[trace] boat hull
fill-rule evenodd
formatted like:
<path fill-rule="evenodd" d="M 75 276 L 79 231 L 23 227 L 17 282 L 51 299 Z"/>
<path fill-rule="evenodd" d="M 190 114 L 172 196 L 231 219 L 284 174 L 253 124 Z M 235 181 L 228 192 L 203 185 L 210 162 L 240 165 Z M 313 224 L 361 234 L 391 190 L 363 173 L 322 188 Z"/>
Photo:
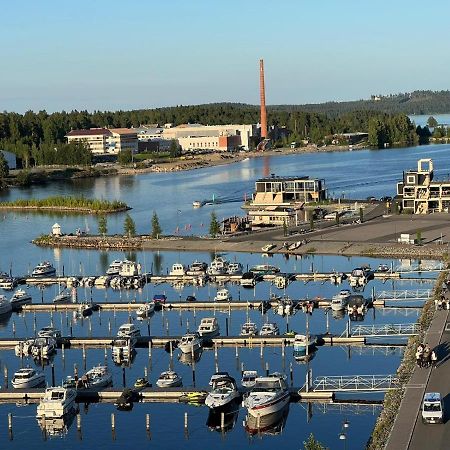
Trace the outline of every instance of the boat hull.
<path fill-rule="evenodd" d="M 274 399 L 270 400 L 265 403 L 260 404 L 252 407 L 247 407 L 248 412 L 249 416 L 256 418 L 260 418 L 277 413 L 284 409 L 290 402 L 290 394 L 288 390 L 282 394 Z"/>
<path fill-rule="evenodd" d="M 41 385 L 45 383 L 45 376 L 44 374 L 40 374 L 30 379 L 26 380 L 12 381 L 11 383 L 14 389 L 18 389 L 33 388 Z"/>

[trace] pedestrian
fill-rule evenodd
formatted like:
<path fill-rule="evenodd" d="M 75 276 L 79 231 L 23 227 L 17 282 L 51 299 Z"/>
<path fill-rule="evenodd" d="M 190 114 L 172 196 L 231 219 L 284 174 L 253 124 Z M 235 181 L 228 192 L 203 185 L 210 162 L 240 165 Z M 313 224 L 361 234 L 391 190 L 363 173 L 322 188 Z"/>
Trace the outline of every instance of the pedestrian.
<path fill-rule="evenodd" d="M 433 368 L 435 368 L 437 363 L 437 356 L 435 351 L 434 349 L 431 353 L 431 364 Z"/>

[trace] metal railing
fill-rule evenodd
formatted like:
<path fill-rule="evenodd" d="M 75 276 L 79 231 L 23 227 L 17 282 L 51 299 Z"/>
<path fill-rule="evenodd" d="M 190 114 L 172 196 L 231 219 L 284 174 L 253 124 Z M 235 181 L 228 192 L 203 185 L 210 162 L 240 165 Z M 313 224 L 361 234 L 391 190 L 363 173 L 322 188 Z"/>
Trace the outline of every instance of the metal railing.
<path fill-rule="evenodd" d="M 346 376 L 321 376 L 314 379 L 312 385 L 312 390 L 315 391 L 339 392 L 350 391 L 385 391 L 399 387 L 399 381 L 396 375 L 348 375 Z"/>
<path fill-rule="evenodd" d="M 420 325 L 416 323 L 411 323 L 407 324 L 394 324 L 372 325 L 358 325 L 349 329 L 349 335 L 353 337 L 373 337 L 396 336 L 408 336 L 417 335 L 420 330 Z"/>
<path fill-rule="evenodd" d="M 405 299 L 414 300 L 427 300 L 431 297 L 433 293 L 432 289 L 417 289 L 413 290 L 385 290 L 375 293 L 375 299 L 384 300 L 407 300 Z"/>

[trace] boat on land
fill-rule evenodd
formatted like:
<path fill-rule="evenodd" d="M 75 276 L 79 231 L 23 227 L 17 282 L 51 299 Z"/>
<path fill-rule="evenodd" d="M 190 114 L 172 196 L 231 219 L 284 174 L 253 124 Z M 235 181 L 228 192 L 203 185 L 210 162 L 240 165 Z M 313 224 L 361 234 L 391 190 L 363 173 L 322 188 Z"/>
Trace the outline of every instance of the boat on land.
<path fill-rule="evenodd" d="M 75 401 L 76 397 L 76 392 L 74 389 L 61 387 L 46 388 L 44 396 L 37 408 L 37 417 L 54 418 L 63 417 L 76 409 L 76 405 Z"/>
<path fill-rule="evenodd" d="M 172 371 L 168 370 L 170 371 L 165 371 L 161 373 L 161 374 L 156 382 L 156 385 L 161 388 L 163 388 L 178 387 L 182 385 L 182 378 L 174 371 Z"/>
<path fill-rule="evenodd" d="M 240 395 L 234 378 L 229 376 L 228 373 L 216 373 L 211 377 L 210 384 L 212 388 L 205 400 L 205 405 L 214 410 L 226 410 Z"/>
<path fill-rule="evenodd" d="M 197 331 L 201 338 L 205 339 L 209 339 L 218 335 L 219 335 L 220 331 L 220 330 L 217 318 L 213 317 L 209 317 L 211 318 L 202 318 Z"/>
<path fill-rule="evenodd" d="M 19 308 L 24 305 L 32 303 L 32 299 L 31 295 L 26 292 L 26 291 L 22 289 L 18 289 L 18 290 L 14 292 L 13 296 L 11 297 L 10 302 L 13 310 Z"/>
<path fill-rule="evenodd" d="M 56 275 L 56 270 L 50 262 L 46 261 L 39 263 L 33 270 L 31 276 L 34 277 L 41 277 L 52 276 Z"/>
<path fill-rule="evenodd" d="M 256 418 L 260 418 L 280 411 L 290 403 L 290 393 L 286 383 L 286 375 L 278 373 L 273 373 L 268 376 L 255 378 L 255 384 L 243 401 L 243 406 L 247 408 L 248 414 Z"/>
<path fill-rule="evenodd" d="M 193 333 L 188 333 L 183 336 L 182 337 L 178 345 L 178 347 L 182 353 L 187 353 L 191 354 L 197 352 L 202 346 L 202 340 L 198 332 Z"/>
<path fill-rule="evenodd" d="M 32 368 L 28 367 L 19 369 L 14 375 L 11 381 L 13 388 L 17 389 L 28 388 L 32 388 L 40 386 L 45 384 L 45 374 Z"/>

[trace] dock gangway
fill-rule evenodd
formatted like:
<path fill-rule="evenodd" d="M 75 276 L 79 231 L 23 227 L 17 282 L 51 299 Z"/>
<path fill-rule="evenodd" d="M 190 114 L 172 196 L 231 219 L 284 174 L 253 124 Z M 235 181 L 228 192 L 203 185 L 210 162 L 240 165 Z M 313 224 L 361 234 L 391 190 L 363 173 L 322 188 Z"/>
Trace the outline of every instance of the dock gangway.
<path fill-rule="evenodd" d="M 394 300 L 427 300 L 434 294 L 432 289 L 408 289 L 406 290 L 383 290 L 374 294 L 375 300 L 396 301 Z"/>
<path fill-rule="evenodd" d="M 404 323 L 402 324 L 391 324 L 369 325 L 359 325 L 352 327 L 350 327 L 349 334 L 352 337 L 375 337 L 398 336 L 410 336 L 417 335 L 420 331 L 420 325 L 417 323 Z"/>
<path fill-rule="evenodd" d="M 386 391 L 392 389 L 398 388 L 400 384 L 397 375 L 344 375 L 342 376 L 320 376 L 315 378 L 312 382 L 312 386 L 310 387 L 310 391 L 317 392 L 357 392 L 355 391 L 363 392 Z"/>

